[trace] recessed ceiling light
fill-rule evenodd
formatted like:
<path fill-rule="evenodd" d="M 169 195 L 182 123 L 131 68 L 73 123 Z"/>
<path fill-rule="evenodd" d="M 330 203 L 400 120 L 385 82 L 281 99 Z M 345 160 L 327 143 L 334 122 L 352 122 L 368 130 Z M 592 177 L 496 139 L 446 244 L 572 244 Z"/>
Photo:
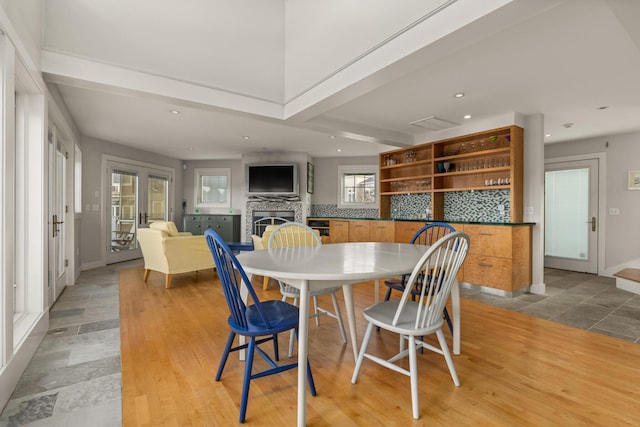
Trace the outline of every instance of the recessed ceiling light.
<path fill-rule="evenodd" d="M 472 116 L 468 114 L 462 117 L 465 119 L 470 119 L 471 117 Z"/>
<path fill-rule="evenodd" d="M 330 135 L 329 138 L 332 139 L 336 139 L 336 136 L 334 135 Z"/>
<path fill-rule="evenodd" d="M 563 127 L 566 128 L 570 128 L 574 126 L 574 123 L 571 123 L 570 122 L 562 124 Z"/>
<path fill-rule="evenodd" d="M 596 110 L 605 110 L 609 108 L 609 106 L 601 106 L 596 108 L 598 109 Z"/>
<path fill-rule="evenodd" d="M 461 92 L 457 93 L 455 93 L 454 96 L 456 98 L 461 98 L 465 96 L 465 94 Z"/>
<path fill-rule="evenodd" d="M 191 151 L 193 150 L 193 147 L 189 147 L 185 148 L 186 150 Z"/>
<path fill-rule="evenodd" d="M 548 137 L 547 138 L 552 136 L 553 135 L 549 133 L 544 135 L 546 136 L 544 137 Z"/>
<path fill-rule="evenodd" d="M 173 114 L 177 115 L 182 113 L 178 110 L 170 110 L 168 111 L 172 114 Z"/>
<path fill-rule="evenodd" d="M 243 136 L 242 138 L 245 140 L 249 140 L 250 138 L 250 136 Z"/>
<path fill-rule="evenodd" d="M 335 151 L 339 152 L 342 152 L 342 149 L 339 148 Z"/>

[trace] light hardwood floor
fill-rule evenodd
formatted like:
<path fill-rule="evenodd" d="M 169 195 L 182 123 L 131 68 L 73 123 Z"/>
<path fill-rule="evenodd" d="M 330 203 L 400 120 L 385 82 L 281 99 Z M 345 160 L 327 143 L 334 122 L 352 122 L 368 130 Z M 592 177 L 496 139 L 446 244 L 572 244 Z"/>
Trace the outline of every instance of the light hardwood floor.
<path fill-rule="evenodd" d="M 335 320 L 323 317 L 320 327 L 310 324 L 310 359 L 318 394 L 307 399 L 307 423 L 314 426 L 379 426 L 412 425 L 473 426 L 640 425 L 640 345 L 464 299 L 462 303 L 462 354 L 453 357 L 462 386 L 454 387 L 442 356 L 428 352 L 419 356 L 421 420 L 412 420 L 408 378 L 365 360 L 357 385 L 350 384 L 354 363 L 350 345 L 343 345 Z M 198 280 L 190 274 L 176 276 L 171 289 L 165 289 L 162 275 L 152 275 L 147 283 L 142 282 L 143 270 L 139 267 L 120 272 L 120 306 L 124 426 L 220 426 L 237 425 L 244 365 L 234 355 L 230 357 L 221 381 L 217 383 L 214 378 L 228 330 L 226 323 L 228 312 L 214 272 L 201 273 Z M 296 420 L 296 371 L 252 381 L 246 423 L 251 426 L 294 425 Z M 365 324 L 360 311 L 373 302 L 372 283 L 354 285 L 359 334 L 361 339 Z M 392 354 L 398 344 L 395 336 L 381 330 L 372 341 L 379 352 Z M 261 277 L 256 277 L 254 286 L 262 299 L 281 297 L 273 281 L 269 290 L 261 291 Z M 281 354 L 285 358 L 288 339 L 281 339 Z"/>

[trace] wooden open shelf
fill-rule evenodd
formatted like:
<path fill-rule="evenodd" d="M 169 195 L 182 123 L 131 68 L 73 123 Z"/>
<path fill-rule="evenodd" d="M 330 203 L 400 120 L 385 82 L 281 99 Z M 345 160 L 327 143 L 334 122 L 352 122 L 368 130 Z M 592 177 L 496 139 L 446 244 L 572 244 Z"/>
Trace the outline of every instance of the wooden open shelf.
<path fill-rule="evenodd" d="M 506 189 L 510 191 L 510 214 L 511 222 L 521 222 L 523 217 L 523 129 L 515 125 L 462 136 L 381 153 L 379 157 L 380 177 L 380 216 L 385 219 L 390 217 L 391 196 L 401 194 L 412 194 L 431 193 L 433 220 L 444 220 L 444 193 L 451 192 Z"/>

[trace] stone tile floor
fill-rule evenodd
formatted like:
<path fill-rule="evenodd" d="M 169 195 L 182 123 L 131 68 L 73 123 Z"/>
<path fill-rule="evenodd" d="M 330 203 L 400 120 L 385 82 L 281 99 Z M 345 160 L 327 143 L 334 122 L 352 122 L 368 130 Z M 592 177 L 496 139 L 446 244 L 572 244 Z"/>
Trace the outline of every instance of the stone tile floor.
<path fill-rule="evenodd" d="M 21 379 L 10 400 L 0 416 L 0 427 L 11 426 L 88 426 L 97 427 L 118 426 L 122 424 L 118 283 L 118 270 L 140 265 L 142 261 L 138 260 L 82 272 L 75 286 L 67 287 L 51 310 L 49 331 Z M 547 269 L 545 273 L 546 295 L 523 294 L 513 298 L 504 298 L 482 293 L 475 289 L 462 289 L 461 293 L 463 297 L 572 326 L 640 343 L 640 295 L 616 289 L 615 280 L 587 274 Z"/>
<path fill-rule="evenodd" d="M 461 296 L 466 298 L 582 329 L 623 339 L 629 341 L 640 343 L 640 295 L 617 289 L 613 278 L 600 277 L 590 274 L 550 269 L 545 269 L 544 277 L 546 288 L 546 295 L 523 294 L 510 299 L 479 292 L 477 288 L 471 289 L 461 289 Z"/>

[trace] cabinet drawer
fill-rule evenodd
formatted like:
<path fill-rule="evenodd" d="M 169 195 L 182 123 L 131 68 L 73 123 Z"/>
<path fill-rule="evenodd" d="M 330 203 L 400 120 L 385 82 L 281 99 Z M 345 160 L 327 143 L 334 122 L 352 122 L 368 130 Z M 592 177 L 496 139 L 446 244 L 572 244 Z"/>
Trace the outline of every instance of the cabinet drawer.
<path fill-rule="evenodd" d="M 218 215 L 216 216 L 212 217 L 213 221 L 221 223 L 229 223 L 233 221 L 233 216 L 229 215 Z"/>
<path fill-rule="evenodd" d="M 481 255 L 495 257 L 512 258 L 512 231 L 510 227 L 502 226 L 464 225 L 464 232 L 468 234 L 470 239 L 470 245 L 469 254 Z"/>
<path fill-rule="evenodd" d="M 513 287 L 512 280 L 512 261 L 509 259 L 475 255 L 469 254 L 465 260 L 463 266 L 463 274 L 465 282 L 481 286 L 485 286 L 508 291 L 512 291 Z"/>
<path fill-rule="evenodd" d="M 396 222 L 395 227 L 395 232 L 394 241 L 397 243 L 409 243 L 417 231 L 426 224 L 423 222 Z"/>
<path fill-rule="evenodd" d="M 200 220 L 200 216 L 196 215 L 189 215 L 184 217 L 185 223 L 194 222 L 199 222 Z"/>

